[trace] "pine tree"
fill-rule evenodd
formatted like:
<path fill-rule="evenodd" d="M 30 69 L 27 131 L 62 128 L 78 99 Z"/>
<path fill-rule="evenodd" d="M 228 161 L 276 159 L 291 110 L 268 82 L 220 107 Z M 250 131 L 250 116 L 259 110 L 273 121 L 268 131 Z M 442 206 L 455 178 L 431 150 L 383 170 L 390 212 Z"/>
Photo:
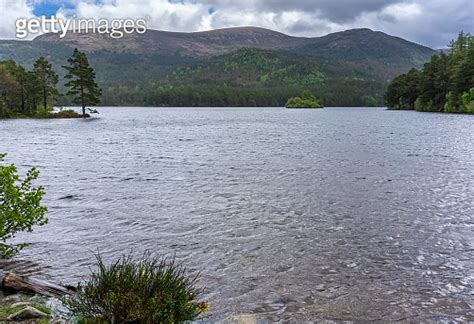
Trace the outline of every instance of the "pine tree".
<path fill-rule="evenodd" d="M 37 76 L 39 81 L 39 86 L 41 89 L 42 94 L 43 106 L 46 111 L 47 108 L 48 98 L 51 96 L 57 95 L 58 93 L 56 86 L 58 83 L 58 76 L 52 68 L 52 66 L 44 57 L 40 57 L 34 64 L 33 71 Z"/>
<path fill-rule="evenodd" d="M 96 75 L 94 69 L 90 66 L 87 58 L 85 54 L 81 52 L 76 48 L 71 58 L 68 59 L 69 66 L 63 66 L 68 72 L 64 78 L 71 80 L 64 85 L 69 88 L 67 95 L 73 96 L 73 103 L 81 105 L 83 117 L 87 117 L 85 110 L 87 105 L 92 106 L 96 105 L 100 103 L 101 90 L 95 81 Z"/>
<path fill-rule="evenodd" d="M 470 90 L 474 85 L 474 41 L 471 41 L 470 46 L 466 49 L 462 59 L 456 67 L 453 78 L 453 86 L 456 94 L 462 95 L 464 93 Z"/>
<path fill-rule="evenodd" d="M 456 40 L 451 41 L 449 54 L 434 55 L 429 62 L 425 64 L 422 71 L 413 70 L 406 74 L 401 75 L 393 79 L 388 86 L 384 95 L 387 106 L 394 108 L 408 108 L 426 111 L 465 112 L 470 113 L 474 112 L 474 103 L 471 103 L 470 91 L 474 86 L 474 37 L 467 33 L 461 32 Z"/>
<path fill-rule="evenodd" d="M 449 45 L 447 46 L 450 48 L 450 52 L 453 54 L 457 54 L 464 51 L 468 46 L 471 38 L 471 35 L 468 33 L 463 32 L 465 31 L 461 31 L 458 36 L 457 39 L 451 41 Z"/>
<path fill-rule="evenodd" d="M 20 97 L 19 95 L 20 105 L 20 113 L 25 114 L 27 109 L 26 103 L 27 101 L 27 95 L 28 95 L 27 91 L 28 77 L 27 72 L 24 67 L 17 65 L 14 63 L 12 70 L 15 77 L 18 83 Z"/>
<path fill-rule="evenodd" d="M 25 115 L 33 115 L 36 113 L 38 105 L 41 100 L 42 94 L 41 80 L 35 72 L 30 71 L 26 71 L 25 76 L 25 82 L 24 87 L 26 95 L 25 100 Z"/>
<path fill-rule="evenodd" d="M 4 118 L 7 114 L 7 110 L 11 109 L 14 105 L 12 102 L 13 98 L 18 98 L 18 84 L 15 78 L 11 73 L 5 63 L 6 62 L 0 62 L 0 118 Z"/>

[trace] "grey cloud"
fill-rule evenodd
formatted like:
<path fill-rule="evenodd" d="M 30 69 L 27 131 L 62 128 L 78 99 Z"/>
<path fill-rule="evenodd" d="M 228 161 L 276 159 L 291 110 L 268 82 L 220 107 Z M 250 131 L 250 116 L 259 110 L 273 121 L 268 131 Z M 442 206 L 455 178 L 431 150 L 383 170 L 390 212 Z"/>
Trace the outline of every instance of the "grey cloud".
<path fill-rule="evenodd" d="M 419 4 L 422 13 L 418 19 L 407 19 L 397 18 L 397 14 L 390 15 L 379 13 L 371 22 L 373 27 L 394 35 L 400 36 L 412 41 L 435 48 L 443 48 L 462 30 L 473 33 L 474 31 L 474 1 L 468 0 L 454 0 L 448 1 L 440 0 L 422 1 L 420 0 L 411 2 Z"/>
<path fill-rule="evenodd" d="M 362 0 L 358 1 L 348 0 L 313 0 L 291 1 L 268 0 L 266 1 L 259 1 L 260 5 L 263 10 L 298 10 L 308 12 L 317 12 L 322 18 L 330 20 L 336 23 L 343 23 L 352 21 L 359 15 L 364 12 L 369 12 L 381 10 L 383 7 L 401 1 L 399 0 Z"/>
<path fill-rule="evenodd" d="M 207 3 L 211 6 L 217 9 L 222 8 L 237 8 L 240 10 L 252 10 L 278 13 L 288 11 L 298 11 L 316 13 L 324 19 L 328 19 L 337 23 L 352 21 L 360 14 L 364 12 L 368 12 L 377 11 L 390 4 L 400 2 L 401 0 L 313 0 L 286 1 L 284 0 L 244 0 L 240 1 L 228 0 L 208 0 Z"/>
<path fill-rule="evenodd" d="M 75 12 L 78 16 L 97 17 L 113 17 L 126 14 L 128 18 L 150 16 L 149 28 L 176 31 L 193 31 L 249 25 L 273 29 L 291 35 L 312 37 L 353 28 L 365 27 L 381 31 L 432 47 L 443 47 L 461 31 L 474 32 L 474 0 L 295 0 L 119 0 L 53 0 L 60 2 L 75 2 Z M 0 0 L 0 37 L 12 37 L 14 33 L 14 20 L 19 17 L 31 15 L 31 0 Z M 210 16 L 208 9 L 212 7 L 217 11 Z"/>
<path fill-rule="evenodd" d="M 256 15 L 255 22 L 259 22 L 258 17 L 270 13 L 278 17 L 285 13 L 294 12 L 312 16 L 311 20 L 305 19 L 285 24 L 280 24 L 277 19 L 275 26 L 270 26 L 263 21 L 259 25 L 263 27 L 275 27 L 278 31 L 290 34 L 308 36 L 318 36 L 325 32 L 330 32 L 359 27 L 367 27 L 405 38 L 432 47 L 444 47 L 460 30 L 474 32 L 474 0 L 468 0 L 361 0 L 294 0 L 204 0 L 203 2 L 219 11 L 252 14 Z M 413 6 L 420 9 L 418 15 L 409 16 L 404 10 Z M 226 21 L 213 21 L 213 26 L 225 26 Z"/>

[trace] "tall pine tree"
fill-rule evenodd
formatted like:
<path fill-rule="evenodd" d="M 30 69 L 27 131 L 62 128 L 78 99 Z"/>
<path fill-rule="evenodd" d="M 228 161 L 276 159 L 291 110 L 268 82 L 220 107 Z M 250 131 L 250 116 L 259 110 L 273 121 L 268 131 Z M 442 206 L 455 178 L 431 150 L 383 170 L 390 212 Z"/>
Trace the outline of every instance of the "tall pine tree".
<path fill-rule="evenodd" d="M 69 89 L 67 95 L 73 96 L 73 103 L 81 105 L 83 117 L 87 117 L 85 112 L 86 106 L 93 106 L 100 103 L 101 90 L 95 81 L 96 75 L 94 69 L 90 66 L 87 58 L 85 54 L 76 48 L 71 58 L 68 59 L 69 66 L 63 66 L 68 72 L 64 78 L 71 80 L 65 84 Z"/>
<path fill-rule="evenodd" d="M 56 86 L 58 83 L 58 76 L 52 68 L 52 66 L 44 57 L 40 57 L 34 64 L 33 71 L 36 75 L 39 81 L 39 86 L 41 90 L 44 110 L 48 109 L 47 108 L 48 98 L 51 96 L 57 95 L 58 93 Z"/>

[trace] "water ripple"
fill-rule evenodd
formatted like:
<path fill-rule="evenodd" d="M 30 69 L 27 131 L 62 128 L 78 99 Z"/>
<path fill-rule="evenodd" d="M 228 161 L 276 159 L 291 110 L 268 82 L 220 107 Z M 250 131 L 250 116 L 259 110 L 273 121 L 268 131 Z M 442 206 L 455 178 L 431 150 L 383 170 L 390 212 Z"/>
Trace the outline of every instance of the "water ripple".
<path fill-rule="evenodd" d="M 234 315 L 240 318 L 300 322 L 317 319 L 338 320 L 421 322 L 430 321 L 474 321 L 474 205 L 474 117 L 470 116 L 394 112 L 377 109 L 326 109 L 322 111 L 291 111 L 279 109 L 151 109 L 103 108 L 100 118 L 91 123 L 73 120 L 61 121 L 0 121 L 0 151 L 9 152 L 8 161 L 16 163 L 22 171 L 34 164 L 41 170 L 41 184 L 45 186 L 50 223 L 17 240 L 32 243 L 15 261 L 0 264 L 2 268 L 47 277 L 72 284 L 86 277 L 98 249 L 108 262 L 125 252 L 149 250 L 156 255 L 174 255 L 193 272 L 202 272 L 201 284 L 212 305 L 211 319 L 218 320 Z"/>

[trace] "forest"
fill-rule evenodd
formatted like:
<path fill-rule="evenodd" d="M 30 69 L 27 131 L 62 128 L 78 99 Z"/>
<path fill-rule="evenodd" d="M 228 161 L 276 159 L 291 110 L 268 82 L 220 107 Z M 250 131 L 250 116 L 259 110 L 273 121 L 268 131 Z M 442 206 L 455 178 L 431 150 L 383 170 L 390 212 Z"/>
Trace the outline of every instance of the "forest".
<path fill-rule="evenodd" d="M 474 37 L 468 33 L 461 32 L 456 40 L 451 41 L 449 54 L 442 54 L 433 56 L 430 62 L 426 63 L 422 70 L 412 69 L 407 73 L 394 78 L 387 88 L 384 97 L 387 107 L 394 109 L 401 109 L 436 112 L 461 113 L 474 113 Z"/>
<path fill-rule="evenodd" d="M 42 57 L 36 61 L 32 70 L 30 71 L 10 60 L 6 61 L 0 61 L 0 118 L 43 115 L 47 114 L 48 110 L 54 99 L 59 93 L 56 87 L 58 83 L 58 77 L 46 59 Z"/>
<path fill-rule="evenodd" d="M 85 110 L 87 106 L 92 106 L 100 102 L 101 91 L 95 80 L 95 71 L 90 66 L 85 54 L 75 49 L 73 54 L 68 60 L 68 65 L 62 66 L 67 72 L 64 77 L 66 81 L 65 86 L 68 90 L 66 95 L 69 101 L 82 107 L 82 115 L 70 110 L 64 110 L 54 111 L 54 107 L 59 99 L 63 96 L 58 89 L 59 77 L 46 58 L 41 57 L 36 60 L 31 70 L 26 69 L 12 60 L 0 61 L 0 118 L 70 118 L 87 117 Z"/>
<path fill-rule="evenodd" d="M 161 64 L 170 65 L 151 79 L 145 79 L 139 84 L 131 77 L 110 78 L 103 74 L 104 64 L 96 64 L 100 72 L 96 83 L 96 74 L 84 53 L 74 51 L 75 60 L 68 59 L 69 67 L 51 63 L 43 57 L 36 59 L 29 70 L 12 60 L 0 61 L 0 118 L 25 117 L 47 118 L 58 117 L 78 117 L 70 111 L 52 112 L 55 105 L 82 105 L 82 118 L 86 115 L 85 108 L 100 103 L 112 106 L 200 107 L 248 107 L 285 106 L 289 98 L 296 97 L 307 90 L 319 99 L 324 106 L 380 106 L 385 105 L 393 109 L 414 109 L 422 111 L 474 113 L 474 36 L 461 32 L 456 40 L 451 42 L 449 53 L 436 55 L 420 70 L 415 69 L 396 77 L 388 83 L 360 66 L 344 72 L 341 68 L 350 65 L 325 63 L 320 59 L 310 60 L 305 56 L 292 53 L 246 48 L 224 55 L 199 62 L 191 61 L 187 64 L 179 64 L 180 60 L 169 61 L 160 59 Z M 124 59 L 124 64 L 130 60 L 130 55 L 122 54 L 113 59 Z M 80 94 L 81 84 L 88 90 Z M 143 69 L 138 69 L 135 74 L 143 74 Z M 101 84 L 103 89 L 99 89 L 97 82 Z M 98 53 L 90 55 L 95 59 Z"/>
<path fill-rule="evenodd" d="M 374 107 L 383 105 L 378 94 L 383 94 L 383 86 L 376 82 L 367 81 L 341 80 L 341 83 L 330 83 L 319 86 L 309 87 L 296 86 L 292 87 L 250 88 L 242 88 L 225 85 L 218 86 L 202 85 L 194 85 L 175 87 L 162 87 L 158 86 L 154 89 L 139 87 L 129 87 L 125 86 L 104 88 L 102 98 L 104 104 L 112 106 L 141 106 L 164 107 L 283 107 L 289 98 L 298 96 L 304 91 L 309 91 L 321 99 L 322 103 L 327 106 L 359 106 Z"/>
<path fill-rule="evenodd" d="M 366 74 L 359 70 L 351 71 L 351 76 L 347 76 L 340 72 L 334 73 L 334 67 L 328 67 L 302 56 L 292 54 L 248 48 L 244 48 L 230 54 L 210 59 L 201 63 L 175 68 L 162 77 L 141 85 L 125 84 L 104 86 L 103 102 L 109 105 L 118 106 L 122 105 L 139 106 L 178 107 L 283 107 L 289 98 L 297 96 L 307 90 L 316 95 L 326 106 L 382 106 L 385 83 Z"/>
<path fill-rule="evenodd" d="M 213 59 L 209 62 L 179 67 L 172 69 L 162 77 L 138 85 L 124 76 L 113 83 L 105 82 L 103 74 L 99 75 L 97 82 L 101 84 L 103 89 L 100 95 L 101 103 L 108 106 L 202 107 L 266 107 L 270 106 L 283 107 L 289 98 L 299 96 L 302 92 L 307 90 L 316 95 L 327 106 L 381 106 L 385 83 L 357 72 L 350 77 L 335 74 L 315 63 L 309 63 L 306 59 L 297 56 L 252 49 L 243 49 L 231 54 Z M 64 67 L 54 69 L 48 61 L 42 57 L 33 64 L 31 72 L 13 61 L 0 61 L 0 91 L 2 95 L 0 114 L 3 118 L 24 116 L 35 117 L 59 116 L 49 114 L 54 104 L 68 106 L 82 103 L 74 100 L 73 96 L 67 95 L 68 87 Z M 61 113 L 66 116 L 66 112 Z"/>

